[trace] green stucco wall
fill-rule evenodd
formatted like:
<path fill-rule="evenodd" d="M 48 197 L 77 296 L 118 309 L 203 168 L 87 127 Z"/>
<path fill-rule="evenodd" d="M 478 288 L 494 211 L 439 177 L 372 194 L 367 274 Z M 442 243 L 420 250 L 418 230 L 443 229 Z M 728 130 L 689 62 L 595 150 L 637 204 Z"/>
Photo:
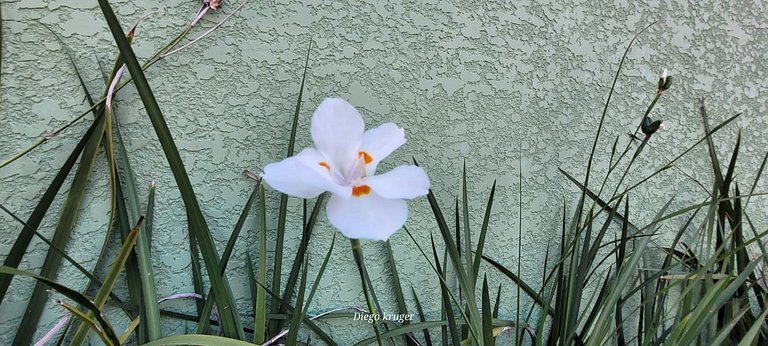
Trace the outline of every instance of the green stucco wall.
<path fill-rule="evenodd" d="M 392 121 L 405 128 L 408 143 L 390 157 L 382 169 L 409 162 L 413 155 L 426 170 L 442 206 L 451 211 L 460 183 L 462 161 L 467 163 L 473 227 L 479 228 L 485 199 L 495 178 L 499 184 L 485 252 L 510 267 L 522 256 L 522 277 L 539 283 L 547 244 L 558 239 L 563 198 L 571 207 L 576 189 L 557 171 L 559 167 L 582 178 L 588 151 L 618 62 L 633 33 L 653 21 L 658 21 L 630 51 L 608 114 L 596 157 L 596 178 L 604 175 L 614 137 L 624 144 L 652 98 L 659 72 L 667 67 L 676 82 L 656 107 L 655 116 L 664 119 L 669 129 L 656 135 L 627 181 L 634 182 L 664 165 L 662 154 L 672 158 L 703 136 L 697 102 L 705 96 L 714 123 L 740 111 L 745 115 L 716 137 L 729 144 L 720 147 L 724 161 L 738 127 L 743 129 L 739 182 L 748 187 L 766 150 L 768 83 L 768 22 L 763 1 L 535 1 L 375 0 L 365 1 L 279 0 L 251 2 L 208 38 L 150 68 L 147 75 L 171 129 L 220 250 L 223 246 L 254 184 L 240 175 L 245 168 L 256 171 L 284 155 L 308 42 L 313 43 L 298 136 L 298 147 L 309 146 L 309 117 L 324 96 L 342 96 L 358 107 L 369 127 Z M 104 85 L 98 62 L 109 68 L 117 51 L 95 0 L 73 1 L 20 0 L 2 2 L 2 73 L 0 83 L 0 160 L 7 159 L 85 110 L 84 96 L 65 51 L 43 24 L 57 32 L 73 52 L 91 91 L 100 93 Z M 180 195 L 135 89 L 129 86 L 117 96 L 117 114 L 144 197 L 150 180 L 158 180 L 154 264 L 160 296 L 192 291 L 185 215 Z M 92 119 L 88 117 L 19 161 L 0 170 L 0 203 L 25 218 Z M 128 27 L 142 14 L 158 6 L 160 11 L 141 24 L 133 47 L 141 60 L 160 48 L 191 18 L 199 6 L 196 0 L 143 1 L 111 1 L 124 27 Z M 104 235 L 109 203 L 108 170 L 101 154 L 78 222 L 69 254 L 89 269 L 94 265 Z M 363 304 L 362 293 L 347 241 L 340 237 L 310 312 L 314 314 L 338 307 Z M 670 197 L 677 194 L 676 207 L 706 198 L 703 189 L 677 171 L 670 169 L 630 196 L 640 225 Z M 439 312 L 439 287 L 430 267 L 403 231 L 391 237 L 404 288 L 415 287 L 431 317 Z M 245 266 L 246 251 L 256 256 L 256 222 L 249 221 L 229 265 L 233 289 L 244 314 L 251 310 Z M 0 310 L 0 344 L 10 344 L 34 282 L 17 278 Z M 425 197 L 410 202 L 409 228 L 423 245 L 428 243 L 429 232 L 438 232 Z M 372 276 L 387 307 L 393 305 L 381 244 L 364 241 Z M 323 214 L 310 250 L 313 278 L 334 232 Z M 329 333 L 343 345 L 371 332 L 366 324 L 343 319 L 334 321 Z M 709 187 L 705 147 L 699 147 L 677 165 Z M 289 255 L 296 249 L 300 231 L 300 200 L 290 199 L 291 216 L 284 249 Z M 490 269 L 492 286 L 503 283 L 502 317 L 514 319 L 515 286 Z M 6 215 L 0 214 L 0 257 L 8 253 L 21 227 Z M 47 246 L 36 239 L 20 268 L 35 271 L 40 268 Z M 222 10 L 207 15 L 192 36 L 200 34 L 231 11 L 235 3 L 226 2 Z M 58 279 L 77 289 L 87 281 L 65 262 Z M 40 327 L 39 337 L 54 324 L 64 311 L 50 304 Z M 51 236 L 62 203 L 55 204 L 40 231 Z M 276 224 L 277 193 L 268 189 L 271 231 Z M 523 199 L 518 198 L 518 160 L 522 160 Z M 185 325 L 168 320 L 167 332 L 182 333 Z M 128 321 L 116 314 L 115 329 L 122 330 Z M 177 310 L 191 309 L 189 302 L 166 305 Z M 765 226 L 765 213 L 757 213 L 753 219 Z M 522 240 L 517 237 L 518 219 L 522 218 Z M 766 210 L 763 201 L 754 200 L 756 210 Z M 524 243 L 522 255 L 516 250 L 519 240 Z"/>

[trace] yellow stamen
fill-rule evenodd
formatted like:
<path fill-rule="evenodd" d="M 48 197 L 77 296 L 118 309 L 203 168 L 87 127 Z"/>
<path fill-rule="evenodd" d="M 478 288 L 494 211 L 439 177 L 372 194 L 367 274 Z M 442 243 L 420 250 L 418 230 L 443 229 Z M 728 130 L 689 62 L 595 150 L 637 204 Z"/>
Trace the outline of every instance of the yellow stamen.
<path fill-rule="evenodd" d="M 363 159 L 365 164 L 368 164 L 372 162 L 373 160 L 373 158 L 367 152 L 363 151 L 359 151 L 359 157 L 362 157 Z"/>
<path fill-rule="evenodd" d="M 330 166 L 327 162 L 322 161 L 318 163 L 320 164 L 318 165 L 325 167 L 328 171 L 329 172 L 331 171 L 331 167 Z"/>
<path fill-rule="evenodd" d="M 369 186 L 365 185 L 360 185 L 358 186 L 353 186 L 352 191 L 352 196 L 356 197 L 360 197 L 368 194 L 371 192 L 371 188 Z"/>

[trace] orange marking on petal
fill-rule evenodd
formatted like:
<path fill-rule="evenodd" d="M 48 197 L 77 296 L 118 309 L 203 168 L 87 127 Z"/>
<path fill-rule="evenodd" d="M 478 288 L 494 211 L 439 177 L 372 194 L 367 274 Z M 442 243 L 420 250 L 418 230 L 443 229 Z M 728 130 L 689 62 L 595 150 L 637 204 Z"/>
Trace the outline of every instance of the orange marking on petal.
<path fill-rule="evenodd" d="M 373 158 L 367 152 L 363 151 L 359 151 L 359 157 L 362 157 L 363 159 L 365 164 L 368 164 L 372 162 L 373 160 Z"/>
<path fill-rule="evenodd" d="M 329 172 L 331 171 L 331 167 L 330 166 L 327 162 L 322 161 L 318 163 L 320 164 L 318 165 L 325 167 Z"/>
<path fill-rule="evenodd" d="M 365 185 L 360 185 L 358 186 L 353 186 L 352 189 L 352 196 L 356 197 L 360 197 L 368 194 L 371 192 L 371 188 L 369 186 Z"/>

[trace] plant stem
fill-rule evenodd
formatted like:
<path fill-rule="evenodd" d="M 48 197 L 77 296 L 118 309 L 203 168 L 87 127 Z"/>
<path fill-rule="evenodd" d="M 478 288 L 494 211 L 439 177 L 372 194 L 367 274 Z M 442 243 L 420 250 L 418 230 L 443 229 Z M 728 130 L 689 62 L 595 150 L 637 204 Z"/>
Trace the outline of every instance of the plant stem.
<path fill-rule="evenodd" d="M 362 249 L 359 239 L 350 239 L 353 254 L 360 276 L 363 290 L 368 308 L 371 315 L 375 317 L 378 312 L 372 299 L 368 287 L 368 283 L 366 279 L 368 277 L 366 269 L 365 270 L 364 259 Z M 372 323 L 378 344 L 382 345 L 377 318 Z"/>

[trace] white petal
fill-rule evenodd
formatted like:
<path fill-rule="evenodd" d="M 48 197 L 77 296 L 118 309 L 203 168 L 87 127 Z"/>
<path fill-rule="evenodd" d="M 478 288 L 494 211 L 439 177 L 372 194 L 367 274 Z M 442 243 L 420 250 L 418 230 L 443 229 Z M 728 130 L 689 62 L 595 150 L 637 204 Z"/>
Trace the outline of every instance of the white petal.
<path fill-rule="evenodd" d="M 363 182 L 379 195 L 385 198 L 395 199 L 402 198 L 410 199 L 428 194 L 430 183 L 429 178 L 422 168 L 411 165 L 402 165 L 384 174 L 366 177 Z"/>
<path fill-rule="evenodd" d="M 375 128 L 367 130 L 363 135 L 362 144 L 360 150 L 365 152 L 370 155 L 372 161 L 366 165 L 366 173 L 371 176 L 375 171 L 377 165 L 395 150 L 401 146 L 406 142 L 404 130 L 393 123 L 385 123 Z"/>
<path fill-rule="evenodd" d="M 313 115 L 311 123 L 311 132 L 313 140 L 317 149 L 338 168 L 345 172 L 355 163 L 362 140 L 364 128 L 364 122 L 356 109 L 346 101 L 340 98 L 327 98 L 318 106 Z"/>
<path fill-rule="evenodd" d="M 345 197 L 351 194 L 351 188 L 346 188 L 339 185 L 332 177 L 328 169 L 319 163 L 325 161 L 325 159 L 320 152 L 313 148 L 308 148 L 303 150 L 298 154 L 294 156 L 266 166 L 262 175 L 262 179 L 270 186 L 276 190 L 289 195 L 304 198 L 313 198 L 325 191 L 330 191 Z"/>
<path fill-rule="evenodd" d="M 407 219 L 408 213 L 406 201 L 401 199 L 386 199 L 379 196 L 374 192 L 358 197 L 343 198 L 333 194 L 326 207 L 327 214 L 330 222 L 345 236 L 352 239 L 385 240 L 402 227 Z"/>

